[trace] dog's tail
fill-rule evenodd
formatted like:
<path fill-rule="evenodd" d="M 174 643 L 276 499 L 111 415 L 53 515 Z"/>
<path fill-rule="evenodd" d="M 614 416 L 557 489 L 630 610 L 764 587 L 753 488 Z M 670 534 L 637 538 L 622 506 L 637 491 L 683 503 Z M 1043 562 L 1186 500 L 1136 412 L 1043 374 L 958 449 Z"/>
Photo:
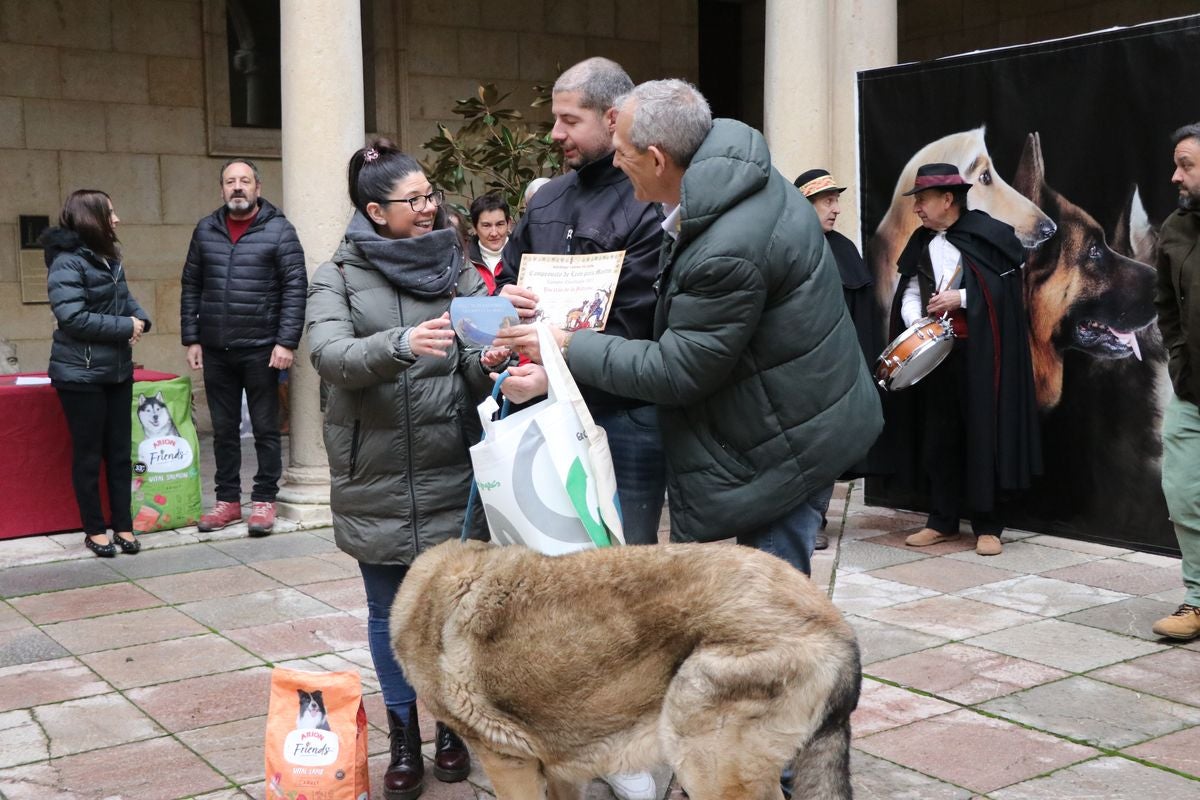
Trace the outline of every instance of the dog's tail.
<path fill-rule="evenodd" d="M 828 699 L 823 720 L 810 741 L 799 750 L 791 765 L 794 778 L 792 800 L 852 800 L 849 760 L 850 756 L 850 715 L 857 706 L 861 687 L 861 670 L 859 649 L 856 641 L 851 638 L 838 673 L 838 679 Z"/>

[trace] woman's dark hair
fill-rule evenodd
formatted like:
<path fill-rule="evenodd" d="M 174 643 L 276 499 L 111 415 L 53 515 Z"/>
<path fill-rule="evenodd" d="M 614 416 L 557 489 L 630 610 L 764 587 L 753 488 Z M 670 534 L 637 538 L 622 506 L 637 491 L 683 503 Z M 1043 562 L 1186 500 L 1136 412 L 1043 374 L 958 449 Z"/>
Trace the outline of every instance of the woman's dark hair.
<path fill-rule="evenodd" d="M 95 189 L 80 189 L 71 193 L 65 201 L 59 217 L 59 226 L 72 231 L 77 234 L 86 246 L 94 252 L 108 258 L 117 258 L 119 254 L 118 240 L 111 218 L 109 195 L 103 191 Z"/>
<path fill-rule="evenodd" d="M 366 207 L 368 203 L 385 201 L 397 181 L 415 172 L 422 172 L 422 168 L 414 158 L 404 153 L 391 140 L 379 138 L 354 153 L 349 162 L 348 177 L 349 196 L 356 209 L 367 217 Z"/>
<path fill-rule="evenodd" d="M 438 209 L 434 222 L 434 228 L 439 230 L 448 227 L 453 228 L 457 235 L 461 249 L 464 254 L 469 251 L 469 244 L 466 232 L 466 224 L 461 214 L 447 204 L 443 204 Z"/>
<path fill-rule="evenodd" d="M 475 198 L 471 204 L 469 211 L 472 227 L 477 225 L 482 214 L 490 211 L 503 210 L 506 221 L 511 221 L 512 217 L 510 208 L 504 198 L 497 192 L 491 192 Z"/>

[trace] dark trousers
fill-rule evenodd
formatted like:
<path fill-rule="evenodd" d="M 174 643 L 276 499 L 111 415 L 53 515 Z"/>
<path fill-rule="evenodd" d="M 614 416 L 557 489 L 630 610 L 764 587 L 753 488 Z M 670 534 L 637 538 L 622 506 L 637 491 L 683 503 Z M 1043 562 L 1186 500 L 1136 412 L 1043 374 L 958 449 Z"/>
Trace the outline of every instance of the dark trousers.
<path fill-rule="evenodd" d="M 946 534 L 958 533 L 961 518 L 967 461 L 967 367 L 964 341 L 958 341 L 945 361 L 921 382 L 925 434 L 923 460 L 930 482 L 930 511 L 926 527 Z M 971 510 L 970 517 L 974 535 L 1000 535 L 1003 527 L 992 511 Z"/>
<path fill-rule="evenodd" d="M 97 385 L 98 391 L 78 391 L 55 386 L 64 412 L 72 442 L 72 480 L 84 532 L 89 535 L 105 534 L 109 526 L 115 533 L 132 531 L 131 506 L 131 486 L 132 476 L 131 453 L 132 380 L 122 383 Z M 99 479 L 102 459 L 105 465 L 112 526 L 107 525 L 102 510 Z"/>
<path fill-rule="evenodd" d="M 255 348 L 240 348 L 225 350 L 203 347 L 203 368 L 206 393 L 214 434 L 213 444 L 216 465 L 215 484 L 217 501 L 241 503 L 241 451 L 240 432 L 242 391 L 246 393 L 257 457 L 257 468 L 251 497 L 252 501 L 274 502 L 278 491 L 278 482 L 282 472 L 278 393 L 279 371 L 268 366 L 273 346 Z"/>

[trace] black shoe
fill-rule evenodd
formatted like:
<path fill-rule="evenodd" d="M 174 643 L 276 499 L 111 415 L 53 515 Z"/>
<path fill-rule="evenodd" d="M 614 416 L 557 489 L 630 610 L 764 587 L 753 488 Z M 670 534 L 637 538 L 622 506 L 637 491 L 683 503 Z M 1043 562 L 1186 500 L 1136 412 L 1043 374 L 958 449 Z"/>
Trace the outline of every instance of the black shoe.
<path fill-rule="evenodd" d="M 115 557 L 117 553 L 117 547 L 112 542 L 101 544 L 96 542 L 89 536 L 85 534 L 84 545 L 98 557 L 107 558 Z"/>
<path fill-rule="evenodd" d="M 140 540 L 137 539 L 135 534 L 129 533 L 132 539 L 128 540 L 124 539 L 118 534 L 114 534 L 113 541 L 120 549 L 124 554 L 133 555 L 139 553 L 141 548 Z"/>
<path fill-rule="evenodd" d="M 387 711 L 391 752 L 391 759 L 384 776 L 384 793 L 387 800 L 415 800 L 423 791 L 424 764 L 421 752 L 421 742 L 416 704 L 409 706 L 408 724 L 404 724 L 391 710 Z"/>
<path fill-rule="evenodd" d="M 442 782 L 458 782 L 467 778 L 471 769 L 469 752 L 462 740 L 448 727 L 439 721 L 436 726 L 434 767 L 433 768 L 434 775 Z"/>

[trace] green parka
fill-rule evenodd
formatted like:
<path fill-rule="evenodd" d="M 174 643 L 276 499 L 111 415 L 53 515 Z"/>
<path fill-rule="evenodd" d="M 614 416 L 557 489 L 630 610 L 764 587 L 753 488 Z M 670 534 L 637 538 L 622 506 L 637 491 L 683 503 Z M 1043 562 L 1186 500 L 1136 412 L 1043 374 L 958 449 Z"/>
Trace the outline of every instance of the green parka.
<path fill-rule="evenodd" d="M 366 564 L 409 565 L 420 552 L 460 533 L 472 478 L 468 447 L 479 440 L 480 427 L 475 407 L 490 389 L 491 381 L 480 363 L 480 351 L 454 345 L 446 359 L 428 356 L 403 358 L 394 355 L 393 342 L 405 329 L 446 313 L 453 295 L 487 294 L 478 273 L 456 245 L 444 249 L 459 263 L 457 285 L 446 295 L 425 299 L 396 286 L 347 237 L 330 261 L 318 267 L 309 285 L 306 326 L 313 364 L 328 387 L 323 433 L 331 473 L 331 500 L 335 537 L 339 548 Z M 486 528 L 481 512 L 473 520 L 473 535 L 482 536 Z M 421 238 L 449 233 L 437 230 Z"/>
<path fill-rule="evenodd" d="M 879 401 L 844 304 L 838 268 L 810 202 L 772 166 L 764 138 L 756 130 L 733 120 L 717 120 L 683 176 L 679 239 L 665 238 L 653 341 L 634 341 L 580 331 L 568 346 L 568 366 L 579 381 L 656 403 L 668 462 L 668 487 L 673 539 L 707 541 L 749 532 L 784 515 L 863 457 L 883 426 Z"/>

